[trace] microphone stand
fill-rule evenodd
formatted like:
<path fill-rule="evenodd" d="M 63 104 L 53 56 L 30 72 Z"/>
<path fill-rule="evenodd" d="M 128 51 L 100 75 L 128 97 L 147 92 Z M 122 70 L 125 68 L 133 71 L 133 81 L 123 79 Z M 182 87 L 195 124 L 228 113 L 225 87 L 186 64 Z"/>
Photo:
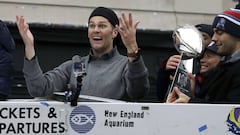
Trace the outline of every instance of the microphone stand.
<path fill-rule="evenodd" d="M 73 89 L 72 94 L 70 98 L 70 102 L 71 106 L 77 106 L 77 104 L 80 93 L 82 85 L 82 80 L 85 75 L 87 74 L 85 73 L 83 73 L 79 75 L 76 77 L 77 82 L 77 86 L 76 90 L 74 90 Z"/>

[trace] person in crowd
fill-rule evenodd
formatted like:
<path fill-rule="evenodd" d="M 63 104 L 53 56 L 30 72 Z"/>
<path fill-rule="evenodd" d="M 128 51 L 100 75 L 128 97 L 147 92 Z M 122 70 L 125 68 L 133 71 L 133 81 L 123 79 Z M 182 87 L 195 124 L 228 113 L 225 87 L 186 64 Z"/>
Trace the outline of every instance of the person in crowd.
<path fill-rule="evenodd" d="M 156 85 L 157 91 L 157 95 L 158 99 L 160 102 L 164 102 L 165 99 L 166 101 L 166 94 L 167 92 L 172 79 L 169 78 L 173 78 L 174 73 L 178 64 L 180 60 L 180 55 L 178 54 L 170 56 L 166 61 L 164 61 L 158 72 L 157 79 L 157 87 Z M 202 35 L 203 39 L 203 47 L 204 47 L 208 46 L 211 42 L 211 40 L 213 33 L 212 26 L 208 24 L 198 24 L 194 26 L 199 30 Z"/>
<path fill-rule="evenodd" d="M 104 7 L 97 7 L 92 12 L 88 20 L 88 36 L 91 47 L 89 55 L 79 58 L 82 63 L 85 63 L 86 71 L 86 76 L 83 77 L 81 90 L 81 94 L 106 98 L 130 101 L 136 101 L 144 97 L 149 90 L 150 86 L 148 78 L 148 71 L 145 65 L 142 57 L 139 52 L 139 49 L 136 38 L 136 29 L 139 21 L 134 23 L 130 12 L 127 17 L 123 12 L 120 18 L 118 18 L 115 12 L 111 9 Z M 43 97 L 51 95 L 56 91 L 65 91 L 68 83 L 73 89 L 77 89 L 77 82 L 72 69 L 73 65 L 73 60 L 69 60 L 52 70 L 45 73 L 43 73 L 39 65 L 37 55 L 36 57 L 34 46 L 34 38 L 23 16 L 16 16 L 17 24 L 20 33 L 25 45 L 25 55 L 23 71 L 29 93 L 35 97 Z M 126 48 L 128 56 L 124 56 L 119 53 L 117 47 L 119 43 L 119 38 Z"/>
<path fill-rule="evenodd" d="M 9 31 L 6 25 L 3 21 L 0 20 L 0 56 L 1 54 L 0 61 L 0 100 L 7 100 L 9 95 L 10 95 L 14 72 L 13 61 L 13 52 L 15 49 L 15 43 L 10 32 Z"/>
<path fill-rule="evenodd" d="M 178 87 L 174 87 L 173 91 L 169 95 L 167 99 L 167 103 L 198 103 L 235 103 L 239 104 L 240 102 L 240 55 L 240 11 L 237 7 L 234 9 L 225 10 L 224 12 L 216 16 L 212 24 L 214 32 L 212 39 L 216 44 L 217 48 L 217 53 L 223 56 L 222 60 L 213 72 L 209 73 L 209 77 L 205 79 L 203 86 L 202 84 L 201 92 L 204 93 L 202 98 L 190 97 L 179 91 Z M 192 81 L 192 86 L 196 85 L 195 84 L 190 74 L 189 76 Z"/>
<path fill-rule="evenodd" d="M 206 47 L 211 43 L 213 34 L 212 26 L 208 24 L 198 24 L 194 26 L 199 30 L 202 35 L 203 40 L 203 44 L 204 48 Z"/>
<path fill-rule="evenodd" d="M 196 80 L 195 91 L 193 93 L 194 95 L 192 96 L 196 97 L 200 97 L 202 96 L 201 87 L 205 80 L 203 79 L 209 77 L 209 73 L 216 69 L 217 65 L 220 63 L 221 59 L 221 55 L 217 53 L 217 47 L 215 43 L 213 42 L 211 42 L 205 49 L 203 54 L 201 58 L 200 59 L 200 70 L 198 74 L 196 74 Z"/>

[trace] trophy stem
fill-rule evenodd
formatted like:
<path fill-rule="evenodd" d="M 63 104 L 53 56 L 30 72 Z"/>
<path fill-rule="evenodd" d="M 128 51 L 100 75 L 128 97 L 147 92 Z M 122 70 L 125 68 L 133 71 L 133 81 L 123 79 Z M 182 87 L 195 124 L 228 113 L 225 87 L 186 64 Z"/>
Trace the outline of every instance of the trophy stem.
<path fill-rule="evenodd" d="M 183 54 L 183 52 L 181 52 L 180 57 L 180 62 L 179 62 L 175 72 L 174 75 L 172 82 L 169 88 L 168 89 L 168 90 L 165 97 L 165 102 L 168 96 L 172 91 L 173 89 L 175 80 L 178 73 L 179 68 L 181 65 Z"/>

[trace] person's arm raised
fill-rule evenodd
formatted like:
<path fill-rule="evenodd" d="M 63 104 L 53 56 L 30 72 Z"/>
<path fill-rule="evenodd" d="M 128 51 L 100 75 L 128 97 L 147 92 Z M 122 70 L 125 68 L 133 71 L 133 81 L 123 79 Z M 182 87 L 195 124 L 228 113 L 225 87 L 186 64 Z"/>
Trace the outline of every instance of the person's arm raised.
<path fill-rule="evenodd" d="M 117 26 L 117 28 L 121 36 L 123 43 L 127 49 L 128 57 L 130 62 L 134 61 L 137 57 L 138 52 L 139 50 L 136 38 L 136 30 L 137 26 L 139 23 L 139 21 L 133 24 L 132 14 L 130 13 L 128 14 L 128 18 L 126 17 L 124 13 L 123 13 L 121 17 L 119 18 L 121 26 Z"/>
<path fill-rule="evenodd" d="M 19 32 L 25 45 L 25 57 L 29 60 L 31 60 L 35 55 L 34 42 L 34 38 L 29 28 L 29 26 L 25 21 L 24 17 L 22 16 L 16 16 L 16 21 Z"/>

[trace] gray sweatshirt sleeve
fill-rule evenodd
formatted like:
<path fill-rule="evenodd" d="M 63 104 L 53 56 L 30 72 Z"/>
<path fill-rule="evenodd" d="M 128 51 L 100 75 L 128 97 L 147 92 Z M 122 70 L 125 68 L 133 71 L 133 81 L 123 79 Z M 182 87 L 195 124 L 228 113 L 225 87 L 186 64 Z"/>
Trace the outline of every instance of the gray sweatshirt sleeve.
<path fill-rule="evenodd" d="M 42 97 L 51 96 L 53 93 L 53 91 L 63 91 L 66 86 L 68 82 L 71 70 L 71 61 L 68 61 L 55 68 L 52 70 L 45 73 L 42 71 L 38 62 L 38 58 L 36 57 L 31 60 L 24 59 L 24 64 L 23 71 L 27 86 L 29 92 L 31 96 L 36 97 Z"/>
<path fill-rule="evenodd" d="M 145 96 L 148 92 L 150 88 L 150 85 L 148 75 L 149 77 L 148 71 L 146 67 L 142 58 L 142 56 L 140 56 L 137 60 L 131 63 L 130 62 L 128 63 L 127 80 L 128 80 L 127 82 L 128 86 L 127 91 L 129 96 L 134 100 L 136 100 Z"/>

